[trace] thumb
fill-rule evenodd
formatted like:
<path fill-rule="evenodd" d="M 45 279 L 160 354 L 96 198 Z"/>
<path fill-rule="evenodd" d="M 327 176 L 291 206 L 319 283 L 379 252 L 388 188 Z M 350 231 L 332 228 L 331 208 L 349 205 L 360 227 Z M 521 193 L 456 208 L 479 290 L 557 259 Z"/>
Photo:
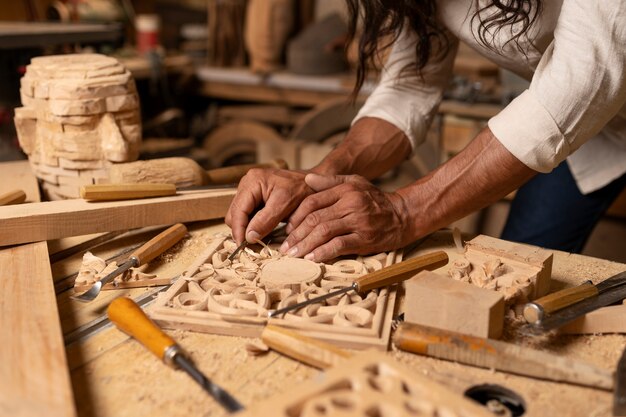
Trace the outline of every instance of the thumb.
<path fill-rule="evenodd" d="M 322 191 L 336 186 L 344 183 L 348 182 L 351 176 L 345 175 L 321 175 L 313 173 L 308 173 L 305 178 L 305 183 L 316 192 Z"/>

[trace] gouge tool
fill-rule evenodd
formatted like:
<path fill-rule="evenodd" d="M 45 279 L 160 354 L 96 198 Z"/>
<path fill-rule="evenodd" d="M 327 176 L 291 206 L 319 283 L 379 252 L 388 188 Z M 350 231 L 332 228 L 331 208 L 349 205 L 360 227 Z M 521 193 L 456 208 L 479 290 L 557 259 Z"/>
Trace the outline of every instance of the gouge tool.
<path fill-rule="evenodd" d="M 166 364 L 171 367 L 181 369 L 187 373 L 210 395 L 229 412 L 235 412 L 243 409 L 242 405 L 226 391 L 206 377 L 193 363 L 186 355 L 178 344 L 149 319 L 140 307 L 130 298 L 120 297 L 112 301 L 107 310 L 107 314 L 110 320 L 122 331 L 135 339 Z"/>
<path fill-rule="evenodd" d="M 618 302 L 626 298 L 626 270 L 595 285 L 588 281 L 576 287 L 564 289 L 540 298 L 525 305 L 523 312 L 525 320 L 535 329 L 546 331 L 559 327 L 576 318 L 598 308 Z"/>
<path fill-rule="evenodd" d="M 308 305 L 318 303 L 324 300 L 335 297 L 353 290 L 358 293 L 363 293 L 375 289 L 401 282 L 409 278 L 421 269 L 433 270 L 445 265 L 448 261 L 448 255 L 443 251 L 437 251 L 423 255 L 392 265 L 357 278 L 351 285 L 305 301 L 282 308 L 268 313 L 270 318 L 286 313 L 290 311 L 299 309 Z"/>
<path fill-rule="evenodd" d="M 83 293 L 72 297 L 78 301 L 87 302 L 93 301 L 98 295 L 103 285 L 107 283 L 117 276 L 133 267 L 138 267 L 149 262 L 164 252 L 182 239 L 187 234 L 187 229 L 183 224 L 179 223 L 170 227 L 156 236 L 133 252 L 128 259 L 124 262 L 116 269 L 94 284 L 90 289 Z"/>

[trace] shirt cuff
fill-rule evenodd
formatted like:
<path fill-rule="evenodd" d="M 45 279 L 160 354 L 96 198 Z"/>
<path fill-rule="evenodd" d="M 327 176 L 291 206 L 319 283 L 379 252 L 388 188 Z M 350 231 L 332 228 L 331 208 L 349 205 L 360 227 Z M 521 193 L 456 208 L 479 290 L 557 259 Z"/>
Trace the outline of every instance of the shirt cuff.
<path fill-rule="evenodd" d="M 359 120 L 365 117 L 375 117 L 386 121 L 394 125 L 406 135 L 410 142 L 413 150 L 421 144 L 426 134 L 426 128 L 429 124 L 428 116 L 423 115 L 424 110 L 409 99 L 405 99 L 397 92 L 390 93 L 379 93 L 367 100 L 351 123 L 353 125 Z M 398 105 L 402 102 L 402 106 Z"/>
<path fill-rule="evenodd" d="M 543 173 L 548 173 L 566 159 L 570 152 L 570 148 L 563 134 L 550 114 L 539 101 L 530 91 L 526 90 L 498 114 L 488 121 L 488 125 L 492 132 L 505 148 L 523 163 L 533 170 Z"/>

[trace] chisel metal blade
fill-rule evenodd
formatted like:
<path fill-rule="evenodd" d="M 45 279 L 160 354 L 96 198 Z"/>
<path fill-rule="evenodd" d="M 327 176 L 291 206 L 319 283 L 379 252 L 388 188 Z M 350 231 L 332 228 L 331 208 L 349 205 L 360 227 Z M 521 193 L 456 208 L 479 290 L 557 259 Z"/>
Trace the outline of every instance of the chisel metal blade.
<path fill-rule="evenodd" d="M 174 356 L 173 361 L 178 367 L 186 372 L 208 393 L 226 409 L 230 412 L 234 412 L 244 409 L 243 405 L 240 403 L 226 391 L 210 380 L 201 372 L 184 356 L 179 354 Z"/>

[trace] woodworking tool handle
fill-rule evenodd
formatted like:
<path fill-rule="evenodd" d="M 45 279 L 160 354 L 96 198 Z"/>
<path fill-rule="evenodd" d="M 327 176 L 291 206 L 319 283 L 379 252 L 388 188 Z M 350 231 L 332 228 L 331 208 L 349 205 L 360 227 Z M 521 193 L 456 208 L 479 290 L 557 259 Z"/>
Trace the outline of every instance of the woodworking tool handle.
<path fill-rule="evenodd" d="M 365 292 L 374 289 L 383 287 L 404 281 L 412 276 L 419 270 L 425 269 L 430 270 L 436 269 L 447 264 L 448 260 L 448 256 L 446 252 L 442 251 L 437 251 L 403 261 L 399 263 L 391 265 L 358 278 L 354 282 L 353 287 L 358 292 Z"/>
<path fill-rule="evenodd" d="M 280 353 L 314 367 L 321 369 L 327 369 L 352 356 L 350 352 L 337 347 L 334 345 L 311 338 L 295 331 L 274 325 L 267 325 L 262 332 L 261 339 L 266 345 Z"/>
<path fill-rule="evenodd" d="M 284 314 L 290 311 L 299 309 L 311 304 L 318 303 L 327 299 L 335 297 L 353 290 L 357 292 L 363 292 L 401 282 L 411 277 L 420 270 L 424 269 L 433 270 L 445 265 L 448 261 L 448 255 L 443 251 L 436 251 L 407 260 L 384 268 L 365 275 L 356 279 L 351 286 L 345 287 L 314 298 L 313 298 L 267 313 L 270 318 Z"/>
<path fill-rule="evenodd" d="M 149 262 L 170 248 L 182 239 L 187 233 L 187 229 L 184 224 L 179 223 L 170 227 L 153 238 L 140 247 L 129 256 L 133 258 L 137 259 L 138 267 Z"/>
<path fill-rule="evenodd" d="M 129 183 L 127 184 L 102 184 L 81 186 L 80 194 L 83 199 L 93 201 L 106 201 L 121 200 L 168 196 L 176 195 L 176 186 L 173 184 L 159 183 L 161 184 L 143 183 Z"/>
<path fill-rule="evenodd" d="M 276 159 L 268 163 L 250 164 L 237 165 L 209 170 L 205 173 L 207 173 L 208 180 L 207 184 L 227 184 L 238 183 L 241 179 L 250 169 L 259 168 L 271 168 L 288 169 L 287 163 L 281 159 Z"/>
<path fill-rule="evenodd" d="M 457 348 L 474 352 L 478 355 L 481 354 L 495 354 L 497 349 L 491 344 L 489 340 L 472 336 L 452 332 L 405 322 L 400 323 L 393 337 L 393 344 L 399 349 L 414 353 L 441 358 L 450 359 L 449 355 L 442 353 L 447 352 L 447 348 Z"/>
<path fill-rule="evenodd" d="M 22 204 L 26 199 L 26 193 L 22 190 L 13 190 L 6 193 L 0 195 L 0 206 L 7 205 Z"/>
<path fill-rule="evenodd" d="M 180 368 L 187 373 L 224 407 L 231 413 L 243 409 L 242 405 L 231 395 L 209 379 L 197 369 L 172 338 L 165 334 L 143 311 L 131 298 L 121 297 L 112 301 L 107 310 L 108 318 L 122 331 L 135 339 L 171 368 Z"/>
<path fill-rule="evenodd" d="M 163 332 L 155 323 L 151 321 L 143 311 L 132 299 L 125 297 L 121 297 L 112 301 L 107 309 L 107 313 L 110 320 L 121 330 L 138 341 L 157 357 L 167 363 L 166 352 L 177 344 L 174 340 Z M 173 366 L 172 362 L 167 365 Z"/>
<path fill-rule="evenodd" d="M 578 286 L 564 289 L 547 295 L 525 305 L 523 311 L 524 317 L 528 323 L 537 324 L 541 322 L 547 314 L 549 315 L 564 308 L 589 298 L 596 297 L 599 293 L 598 289 L 590 280 Z"/>

